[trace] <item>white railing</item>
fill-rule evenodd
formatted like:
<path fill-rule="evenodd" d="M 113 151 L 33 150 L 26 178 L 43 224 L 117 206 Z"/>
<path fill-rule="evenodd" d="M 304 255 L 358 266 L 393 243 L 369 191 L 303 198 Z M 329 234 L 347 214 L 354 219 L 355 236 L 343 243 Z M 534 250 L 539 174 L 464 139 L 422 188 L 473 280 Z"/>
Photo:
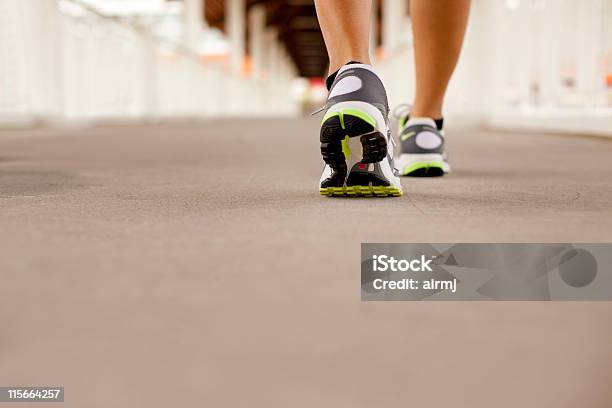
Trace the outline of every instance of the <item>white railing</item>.
<path fill-rule="evenodd" d="M 187 48 L 156 37 L 147 28 L 133 21 L 105 16 L 82 5 L 77 1 L 31 0 L 1 0 L 0 5 L 0 124 L 46 121 L 123 119 L 154 120 L 169 118 L 201 118 L 223 116 L 273 115 L 292 114 L 297 111 L 297 104 L 288 91 L 291 81 L 290 77 L 277 78 L 273 81 L 256 80 L 231 72 L 222 62 L 206 63 Z"/>

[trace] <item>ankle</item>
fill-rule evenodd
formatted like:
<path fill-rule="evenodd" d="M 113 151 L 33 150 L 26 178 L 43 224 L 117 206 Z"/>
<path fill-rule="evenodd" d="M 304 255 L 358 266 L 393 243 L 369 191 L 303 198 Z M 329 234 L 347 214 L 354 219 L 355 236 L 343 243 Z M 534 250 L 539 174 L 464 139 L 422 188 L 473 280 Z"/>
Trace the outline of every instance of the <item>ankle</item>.
<path fill-rule="evenodd" d="M 331 90 L 331 87 L 334 81 L 340 70 L 343 66 L 354 64 L 364 64 L 362 61 L 358 60 L 351 60 L 345 63 L 337 69 L 333 71 L 330 71 L 330 73 L 326 79 L 325 82 L 326 88 L 327 86 L 328 91 Z M 365 63 L 365 64 L 369 65 L 371 65 L 369 63 Z"/>
<path fill-rule="evenodd" d="M 441 119 L 444 117 L 443 116 L 440 111 L 430 111 L 424 110 L 426 111 L 418 110 L 411 110 L 410 112 L 410 116 L 412 117 L 416 117 L 429 118 L 435 120 Z"/>
<path fill-rule="evenodd" d="M 410 116 L 415 117 L 425 117 L 430 118 L 435 120 L 443 118 L 441 107 L 430 107 L 414 104 L 410 112 Z"/>
<path fill-rule="evenodd" d="M 329 67 L 329 72 L 332 73 L 337 71 L 345 65 L 351 62 L 358 62 L 364 64 L 371 65 L 371 61 L 369 55 L 365 54 L 353 54 L 345 56 L 335 59 L 331 59 Z"/>
<path fill-rule="evenodd" d="M 400 123 L 400 125 L 402 128 L 410 126 L 417 123 L 422 125 L 424 120 L 433 122 L 432 125 L 435 124 L 435 128 L 439 131 L 442 131 L 444 127 L 444 118 L 440 117 L 441 118 L 434 118 L 426 116 L 413 116 L 409 115 L 404 117 Z"/>

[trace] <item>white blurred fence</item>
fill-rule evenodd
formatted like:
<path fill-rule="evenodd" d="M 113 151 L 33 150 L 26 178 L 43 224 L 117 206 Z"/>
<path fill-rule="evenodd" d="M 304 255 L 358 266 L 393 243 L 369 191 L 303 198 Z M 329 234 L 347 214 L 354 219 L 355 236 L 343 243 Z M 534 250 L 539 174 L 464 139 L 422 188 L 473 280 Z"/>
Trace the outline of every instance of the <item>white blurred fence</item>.
<path fill-rule="evenodd" d="M 605 134 L 612 135 L 612 0 L 474 0 L 464 51 L 447 95 L 446 110 L 450 116 L 470 116 L 496 127 L 528 127 L 534 129 Z M 388 87 L 392 104 L 412 101 L 414 88 L 413 51 L 411 41 L 406 41 L 378 64 L 386 82 L 395 86 Z"/>
<path fill-rule="evenodd" d="M 0 5 L 0 124 L 30 123 L 39 121 L 129 119 L 198 118 L 241 115 L 294 114 L 298 108 L 289 91 L 292 77 L 281 77 L 271 81 L 256 80 L 233 73 L 220 62 L 204 64 L 198 56 L 180 45 L 165 42 L 153 36 L 147 28 L 130 20 L 106 17 L 72 2 L 58 2 L 54 0 L 1 0 Z"/>

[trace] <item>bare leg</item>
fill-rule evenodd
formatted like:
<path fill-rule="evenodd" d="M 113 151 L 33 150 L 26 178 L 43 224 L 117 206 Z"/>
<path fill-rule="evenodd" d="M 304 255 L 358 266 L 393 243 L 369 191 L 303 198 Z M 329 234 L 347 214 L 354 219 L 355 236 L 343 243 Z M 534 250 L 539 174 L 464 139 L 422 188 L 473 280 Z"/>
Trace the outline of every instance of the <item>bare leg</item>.
<path fill-rule="evenodd" d="M 343 65 L 352 60 L 370 64 L 369 49 L 369 36 L 371 12 L 372 5 L 370 0 L 315 0 L 316 8 L 319 22 L 325 41 L 330 61 L 330 73 L 336 71 Z"/>
<path fill-rule="evenodd" d="M 470 5 L 470 0 L 412 0 L 410 8 L 413 22 L 413 32 L 415 43 L 416 80 L 416 96 L 411 112 L 411 116 L 420 117 L 441 118 L 443 101 L 447 86 L 458 60 L 467 23 Z"/>

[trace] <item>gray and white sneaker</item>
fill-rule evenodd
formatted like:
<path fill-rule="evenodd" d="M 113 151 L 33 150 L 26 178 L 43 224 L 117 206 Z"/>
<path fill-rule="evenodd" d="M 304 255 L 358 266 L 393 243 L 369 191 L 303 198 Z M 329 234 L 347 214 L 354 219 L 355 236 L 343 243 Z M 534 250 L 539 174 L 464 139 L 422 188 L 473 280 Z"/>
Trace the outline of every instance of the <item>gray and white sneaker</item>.
<path fill-rule="evenodd" d="M 332 85 L 326 106 L 326 112 L 322 121 L 320 134 L 321 150 L 325 165 L 320 182 L 320 194 L 327 196 L 402 196 L 402 189 L 397 170 L 394 166 L 393 140 L 390 134 L 388 119 L 389 110 L 386 92 L 382 81 L 370 65 L 360 64 L 348 64 L 340 69 Z"/>
<path fill-rule="evenodd" d="M 435 121 L 430 118 L 417 118 L 419 117 L 401 121 L 399 134 L 400 144 L 400 153 L 397 161 L 397 165 L 402 176 L 425 177 L 434 177 L 441 176 L 450 172 L 450 166 L 448 162 L 448 156 L 445 147 L 445 140 L 443 132 L 438 130 Z"/>

